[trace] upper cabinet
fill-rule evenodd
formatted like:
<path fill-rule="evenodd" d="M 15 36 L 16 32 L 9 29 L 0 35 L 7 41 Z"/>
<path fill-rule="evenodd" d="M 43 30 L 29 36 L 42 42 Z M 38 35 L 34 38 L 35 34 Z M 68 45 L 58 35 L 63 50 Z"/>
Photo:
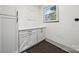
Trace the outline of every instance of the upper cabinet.
<path fill-rule="evenodd" d="M 16 16 L 16 6 L 10 5 L 0 5 L 0 15 L 7 15 L 12 16 Z"/>

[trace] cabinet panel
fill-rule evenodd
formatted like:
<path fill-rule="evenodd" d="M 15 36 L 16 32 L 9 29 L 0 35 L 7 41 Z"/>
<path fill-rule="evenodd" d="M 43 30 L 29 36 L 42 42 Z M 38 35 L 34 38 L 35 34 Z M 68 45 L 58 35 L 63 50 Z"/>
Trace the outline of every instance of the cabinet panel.
<path fill-rule="evenodd" d="M 25 37 L 24 38 L 20 38 L 20 51 L 24 51 L 23 50 L 28 48 L 29 44 L 29 38 Z"/>
<path fill-rule="evenodd" d="M 27 31 L 23 31 L 19 32 L 19 37 L 21 38 L 28 37 L 29 36 L 29 32 Z"/>
<path fill-rule="evenodd" d="M 31 39 L 30 44 L 33 45 L 37 43 L 37 30 L 32 30 L 30 39 L 30 41 Z"/>
<path fill-rule="evenodd" d="M 41 34 L 42 32 L 41 36 L 42 34 L 42 39 L 45 39 L 45 28 L 41 28 Z"/>
<path fill-rule="evenodd" d="M 3 15 L 9 15 L 16 16 L 16 6 L 10 5 L 12 6 L 6 5 L 1 5 L 0 8 L 0 14 Z"/>
<path fill-rule="evenodd" d="M 39 29 L 38 28 L 37 36 L 38 34 L 38 40 L 37 38 L 38 42 L 39 42 L 45 39 L 44 34 L 45 36 L 45 32 L 43 28 Z"/>
<path fill-rule="evenodd" d="M 0 32 L 2 32 L 1 36 L 2 34 L 1 38 L 2 36 L 1 41 L 1 48 L 2 48 L 1 52 L 4 53 L 9 53 L 18 52 L 18 25 L 16 21 L 17 18 L 15 17 L 16 15 L 16 10 L 15 6 L 10 5 L 12 6 L 8 5 L 0 5 L 0 18 L 2 23 L 1 26 L 2 31 Z"/>
<path fill-rule="evenodd" d="M 13 19 L 14 18 L 10 19 L 12 18 L 9 19 L 4 17 L 0 18 L 2 19 L 2 52 L 7 53 L 9 53 L 16 52 L 18 47 L 17 48 L 18 35 L 18 30 L 17 23 L 15 18 Z"/>
<path fill-rule="evenodd" d="M 19 32 L 19 38 L 20 42 L 19 40 L 20 45 L 19 49 L 21 50 L 19 51 L 22 51 L 26 49 L 31 46 L 31 42 L 30 38 L 31 36 L 31 32 L 27 30 L 25 31 L 23 31 Z"/>
<path fill-rule="evenodd" d="M 20 42 L 19 40 L 20 43 L 20 47 L 24 41 L 28 41 L 29 39 L 29 37 L 23 37 L 21 38 L 20 36 Z"/>

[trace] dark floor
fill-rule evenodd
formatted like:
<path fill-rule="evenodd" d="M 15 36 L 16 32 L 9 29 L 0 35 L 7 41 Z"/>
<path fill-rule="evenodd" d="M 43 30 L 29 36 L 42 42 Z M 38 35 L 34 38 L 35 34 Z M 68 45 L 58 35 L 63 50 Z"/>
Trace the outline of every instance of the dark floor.
<path fill-rule="evenodd" d="M 32 53 L 69 53 L 56 46 L 51 44 L 48 42 L 44 40 L 45 41 L 43 41 L 36 45 L 32 47 L 25 51 L 23 52 Z"/>

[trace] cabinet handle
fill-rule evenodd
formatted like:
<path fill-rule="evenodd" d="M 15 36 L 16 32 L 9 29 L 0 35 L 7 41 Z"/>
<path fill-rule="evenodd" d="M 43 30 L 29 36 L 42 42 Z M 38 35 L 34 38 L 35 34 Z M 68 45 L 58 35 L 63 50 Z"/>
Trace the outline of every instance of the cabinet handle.
<path fill-rule="evenodd" d="M 16 14 L 17 18 L 17 23 L 18 21 L 18 10 Z"/>

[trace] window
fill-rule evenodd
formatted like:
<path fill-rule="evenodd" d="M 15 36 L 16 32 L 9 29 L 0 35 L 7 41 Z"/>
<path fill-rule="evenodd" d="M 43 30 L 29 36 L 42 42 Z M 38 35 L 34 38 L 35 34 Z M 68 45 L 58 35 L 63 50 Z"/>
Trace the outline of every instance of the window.
<path fill-rule="evenodd" d="M 44 16 L 44 21 L 45 23 L 58 22 L 59 21 L 58 16 L 58 6 L 54 5 L 51 5 L 44 7 L 44 14 L 43 12 Z"/>

